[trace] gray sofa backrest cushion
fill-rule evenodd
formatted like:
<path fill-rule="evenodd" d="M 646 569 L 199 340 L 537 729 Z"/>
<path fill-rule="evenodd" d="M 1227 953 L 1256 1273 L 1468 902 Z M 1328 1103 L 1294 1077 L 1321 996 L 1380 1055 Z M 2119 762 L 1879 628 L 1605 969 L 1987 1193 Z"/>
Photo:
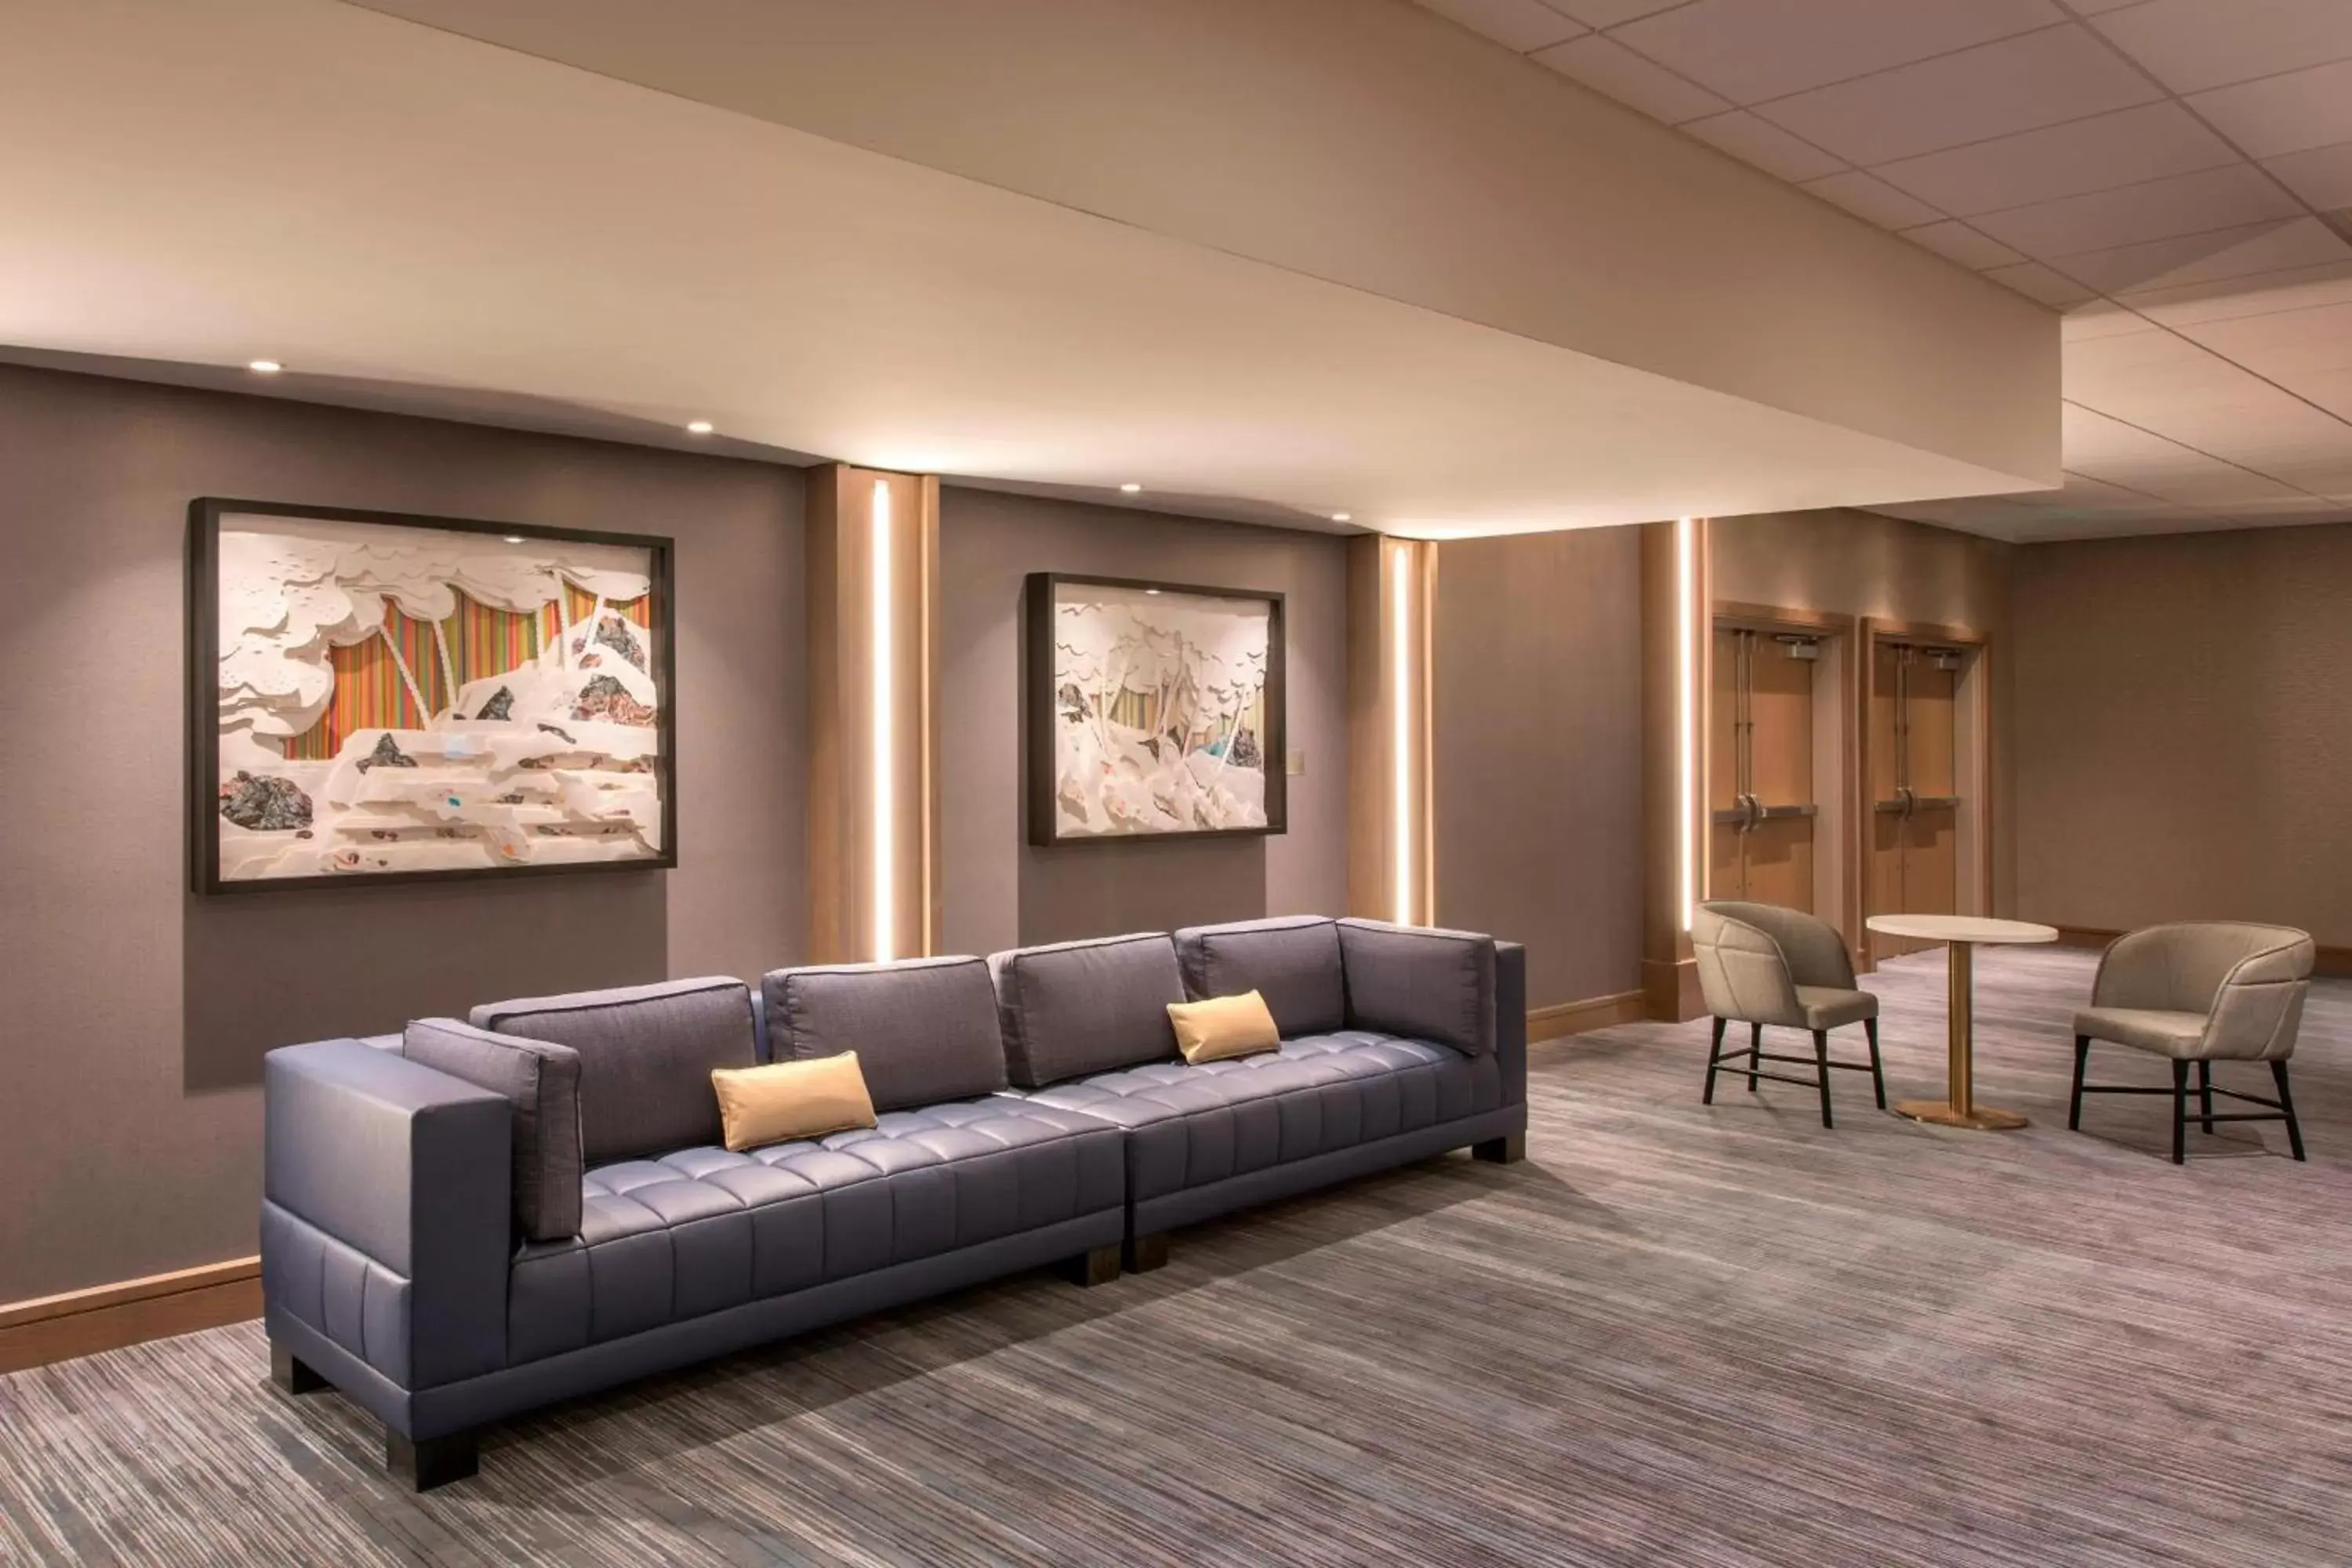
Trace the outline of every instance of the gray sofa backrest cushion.
<path fill-rule="evenodd" d="M 1496 955 L 1491 936 L 1348 918 L 1338 922 L 1346 978 L 1348 1022 L 1353 1026 L 1432 1041 L 1475 1057 L 1494 1051 L 1496 1037 Z"/>
<path fill-rule="evenodd" d="M 1166 1006 L 1187 999 L 1172 942 L 1165 933 L 1129 935 L 1023 949 L 993 954 L 987 961 L 994 984 L 1008 1073 L 1013 1085 L 1034 1089 L 1068 1079 L 1175 1057 L 1176 1046 Z"/>
<path fill-rule="evenodd" d="M 722 1142 L 723 1134 L 716 1095 L 709 1077 L 712 1068 L 756 1066 L 750 988 L 728 976 L 705 978 L 489 1004 L 472 1008 L 469 1022 L 480 1028 L 571 1046 L 581 1057 L 580 1095 L 583 1160 L 593 1165 Z"/>
<path fill-rule="evenodd" d="M 1186 928 L 1173 934 L 1185 986 L 1193 998 L 1237 995 L 1255 989 L 1262 994 L 1283 1037 L 1326 1034 L 1345 1026 L 1346 990 L 1337 921 L 1321 916 L 1294 916 Z"/>
<path fill-rule="evenodd" d="M 762 990 L 775 1060 L 807 1059 L 855 1050 L 877 1111 L 908 1109 L 984 1096 L 1005 1089 L 1008 1081 L 994 993 L 987 963 L 977 956 L 931 958 L 887 963 L 809 966 L 771 972 L 763 978 Z"/>
<path fill-rule="evenodd" d="M 450 1018 L 411 1021 L 402 1037 L 401 1052 L 409 1058 L 507 1098 L 514 1106 L 511 1142 L 513 1205 L 518 1227 L 526 1238 L 537 1241 L 560 1241 L 579 1235 L 582 1221 L 583 1166 L 580 1106 L 581 1058 L 568 1046 L 489 1032 Z"/>

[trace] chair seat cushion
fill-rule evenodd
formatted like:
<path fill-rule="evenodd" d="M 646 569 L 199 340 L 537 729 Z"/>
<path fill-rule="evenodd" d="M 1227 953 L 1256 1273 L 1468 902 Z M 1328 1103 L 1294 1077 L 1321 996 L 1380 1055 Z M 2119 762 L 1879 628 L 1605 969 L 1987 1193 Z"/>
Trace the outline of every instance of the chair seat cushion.
<path fill-rule="evenodd" d="M 2122 1044 L 2171 1058 L 2191 1059 L 2199 1057 L 2207 1024 L 2205 1016 L 2194 1012 L 2114 1007 L 2093 1007 L 2074 1013 L 2074 1034 Z"/>
<path fill-rule="evenodd" d="M 1492 1054 L 1472 1058 L 1444 1045 L 1372 1031 L 1351 1029 L 1285 1040 L 1277 1051 L 1194 1065 L 1172 1060 L 1060 1083 L 1031 1094 L 1031 1102 L 1078 1111 L 1126 1129 L 1129 1202 L 1139 1202 L 1496 1109 L 1502 1099 L 1500 1067 Z"/>
<path fill-rule="evenodd" d="M 1123 1199 L 1119 1131 L 1097 1119 L 1008 1095 L 882 1114 L 875 1127 L 735 1152 L 711 1145 L 595 1167 L 583 1175 L 582 1234 L 563 1243 L 524 1245 L 510 1265 L 508 1358 L 512 1364 L 1119 1206 Z"/>
<path fill-rule="evenodd" d="M 1809 1029 L 1824 1030 L 1878 1016 L 1878 996 L 1866 991 L 1799 985 L 1793 988 Z"/>

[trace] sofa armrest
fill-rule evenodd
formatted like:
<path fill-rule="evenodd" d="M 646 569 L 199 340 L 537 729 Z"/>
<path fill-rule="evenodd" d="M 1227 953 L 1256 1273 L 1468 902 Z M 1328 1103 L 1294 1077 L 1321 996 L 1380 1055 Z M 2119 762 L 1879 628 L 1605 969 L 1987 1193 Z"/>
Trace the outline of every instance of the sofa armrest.
<path fill-rule="evenodd" d="M 1496 943 L 1496 989 L 1495 1048 L 1502 1072 L 1503 1101 L 1507 1104 L 1523 1104 L 1526 1100 L 1528 1046 L 1528 1011 L 1526 1000 L 1526 951 L 1523 944 L 1497 940 Z"/>
<path fill-rule="evenodd" d="M 265 1186 L 261 1231 L 264 1292 L 269 1318 L 290 1314 L 406 1390 L 419 1389 L 494 1370 L 504 1363 L 507 1279 L 511 1247 L 511 1104 L 505 1097 L 359 1040 L 341 1039 L 273 1050 L 265 1067 Z"/>

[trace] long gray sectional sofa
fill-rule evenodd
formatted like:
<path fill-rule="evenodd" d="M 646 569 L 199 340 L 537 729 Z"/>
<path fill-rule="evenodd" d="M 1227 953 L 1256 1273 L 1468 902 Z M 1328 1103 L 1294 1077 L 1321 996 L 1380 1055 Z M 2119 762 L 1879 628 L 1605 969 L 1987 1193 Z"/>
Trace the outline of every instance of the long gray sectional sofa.
<path fill-rule="evenodd" d="M 420 1489 L 474 1473 L 478 1427 L 524 1410 L 1015 1271 L 1061 1263 L 1087 1286 L 1164 1263 L 1169 1229 L 1465 1145 L 1491 1161 L 1518 1159 L 1526 1128 L 1524 951 L 1480 935 L 1304 916 L 1024 949 L 991 956 L 776 970 L 753 987 L 724 976 L 482 1005 L 467 1020 L 419 1020 L 400 1036 L 322 1041 L 268 1053 L 260 1242 L 272 1376 L 289 1394 L 333 1384 L 384 1422 L 389 1466 Z M 739 1153 L 724 1148 L 710 1070 L 856 1049 L 879 1125 Z M 1284 1039 L 1278 1051 L 1191 1066 L 1177 1055 L 1166 1004 L 1255 989 L 1265 994 Z"/>

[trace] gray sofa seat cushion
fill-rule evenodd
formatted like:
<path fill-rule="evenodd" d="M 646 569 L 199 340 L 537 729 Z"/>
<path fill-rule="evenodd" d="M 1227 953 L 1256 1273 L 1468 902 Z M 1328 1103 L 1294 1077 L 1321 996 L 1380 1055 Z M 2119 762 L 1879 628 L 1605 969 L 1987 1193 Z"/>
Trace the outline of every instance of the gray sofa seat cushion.
<path fill-rule="evenodd" d="M 1878 1016 L 1879 1007 L 1878 997 L 1871 992 L 1797 984 L 1793 989 L 1806 1029 L 1825 1030 Z"/>
<path fill-rule="evenodd" d="M 582 1235 L 567 1243 L 524 1246 L 511 1263 L 508 1327 L 511 1364 L 1123 1205 L 1121 1133 L 1102 1121 L 1010 1095 L 992 1097 L 880 1115 L 877 1127 L 738 1152 L 705 1146 L 595 1167 L 584 1174 Z"/>
<path fill-rule="evenodd" d="M 2200 1055 L 2208 1023 L 2205 1014 L 2160 1009 L 2108 1006 L 2077 1010 L 2073 1017 L 2074 1034 L 2122 1044 L 2171 1058 L 2193 1059 Z"/>
<path fill-rule="evenodd" d="M 774 1058 L 779 1060 L 826 1057 L 855 1050 L 877 1110 L 887 1111 L 991 1094 L 1008 1086 L 995 995 L 986 962 L 977 957 L 943 957 L 887 963 L 810 966 L 771 972 L 761 982 Z"/>
<path fill-rule="evenodd" d="M 1286 1040 L 1278 1052 L 1195 1065 L 1171 1061 L 1097 1075 L 1034 1091 L 1030 1102 L 1076 1110 L 1127 1129 L 1129 1201 L 1138 1202 L 1497 1109 L 1503 1102 L 1502 1077 L 1496 1057 L 1469 1058 L 1449 1047 L 1371 1031 L 1348 1030 Z"/>
<path fill-rule="evenodd" d="M 478 1028 L 567 1045 L 579 1053 L 583 1155 L 592 1164 L 684 1147 L 724 1142 L 718 1103 L 709 1075 L 713 1068 L 756 1066 L 750 989 L 739 979 L 710 977 L 491 1004 L 472 1008 L 469 1021 Z"/>
<path fill-rule="evenodd" d="M 1496 1041 L 1496 962 L 1493 938 L 1476 933 L 1412 927 L 1352 918 L 1337 921 L 1345 973 L 1349 1026 L 1432 1040 L 1470 1055 L 1493 1054 Z"/>
<path fill-rule="evenodd" d="M 583 1162 L 579 1097 L 581 1058 L 568 1046 L 492 1033 L 448 1018 L 410 1022 L 401 1038 L 401 1052 L 410 1058 L 506 1097 L 514 1106 L 511 1142 L 513 1208 L 520 1231 L 529 1240 L 555 1240 L 577 1235 L 581 1227 Z"/>
<path fill-rule="evenodd" d="M 1294 916 L 1188 928 L 1177 931 L 1173 936 L 1187 992 L 1195 998 L 1237 995 L 1254 990 L 1261 993 L 1283 1036 L 1313 1036 L 1342 1028 L 1346 1023 L 1346 990 L 1337 922 L 1321 916 Z"/>
<path fill-rule="evenodd" d="M 987 962 L 995 985 L 1004 1053 L 1011 1083 L 1026 1089 L 1177 1055 L 1166 1006 L 1187 999 L 1172 941 L 1165 934 L 1151 932 L 1027 948 L 992 954 Z"/>

